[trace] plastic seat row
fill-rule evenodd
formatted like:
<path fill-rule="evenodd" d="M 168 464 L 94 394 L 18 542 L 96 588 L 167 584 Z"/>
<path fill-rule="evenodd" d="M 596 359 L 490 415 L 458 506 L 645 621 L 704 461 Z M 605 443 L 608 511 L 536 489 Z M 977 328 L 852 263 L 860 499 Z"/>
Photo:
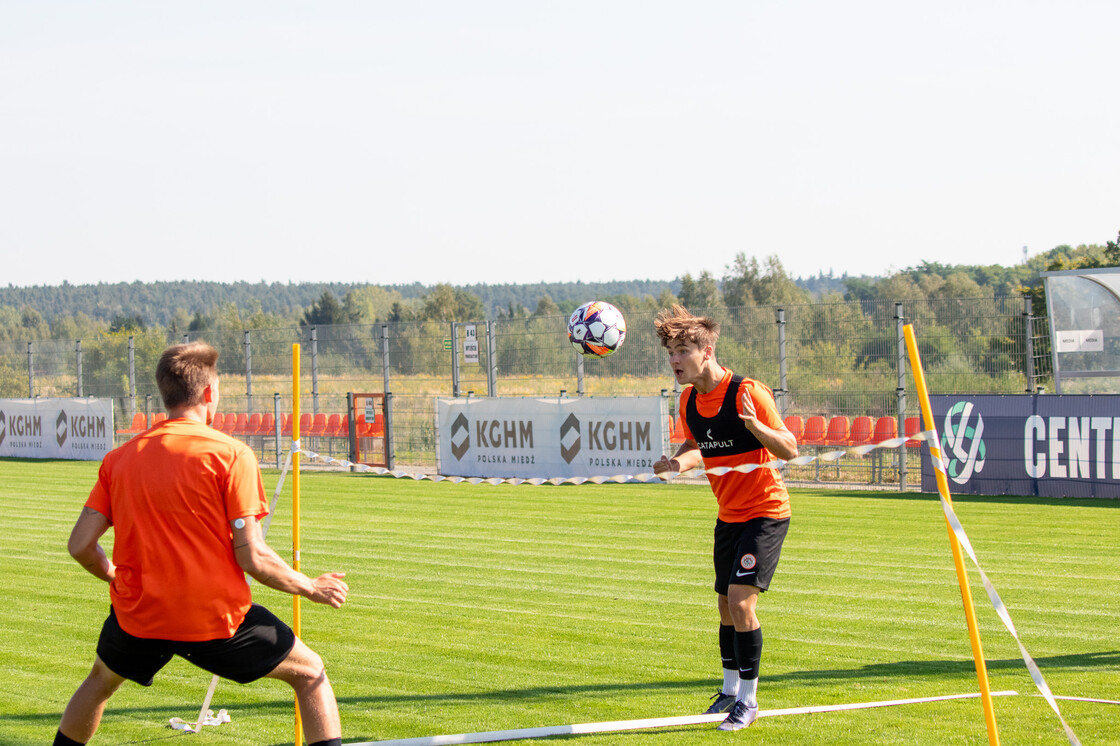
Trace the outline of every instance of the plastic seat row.
<path fill-rule="evenodd" d="M 837 448 L 852 447 L 868 444 L 878 444 L 898 436 L 896 417 L 886 416 L 875 418 L 866 415 L 851 418 L 841 415 L 826 418 L 820 414 L 804 419 L 796 414 L 784 418 L 785 425 L 796 437 L 799 445 L 818 446 L 829 446 Z M 907 416 L 904 421 L 907 448 L 914 448 L 920 446 L 920 441 L 914 439 L 920 431 L 920 418 Z M 670 424 L 670 441 L 676 443 L 684 441 L 684 435 L 678 419 L 674 417 Z"/>
<path fill-rule="evenodd" d="M 794 433 L 800 445 L 843 447 L 852 447 L 869 444 L 878 444 L 898 436 L 896 417 L 884 416 L 875 419 L 865 415 L 850 419 L 846 416 L 838 415 L 827 419 L 821 415 L 814 415 L 805 420 L 795 414 L 784 419 L 787 429 Z M 920 421 L 918 417 L 906 417 L 904 422 L 906 445 L 909 449 L 920 445 L 920 441 L 914 439 L 920 431 Z"/>
<path fill-rule="evenodd" d="M 211 427 L 236 437 L 261 436 L 267 437 L 275 434 L 276 426 L 275 414 L 269 413 L 219 413 L 215 414 Z M 300 418 L 300 437 L 349 437 L 349 416 L 341 414 L 317 414 L 303 413 Z M 383 437 L 384 431 L 382 418 L 375 418 L 373 422 L 367 422 L 364 413 L 358 415 L 355 421 L 357 437 Z M 135 435 L 149 428 L 147 414 L 137 412 L 133 417 L 129 428 L 116 431 L 122 435 Z M 280 435 L 290 437 L 292 433 L 291 414 L 282 414 Z M 166 414 L 161 412 L 152 415 L 152 426 L 166 419 Z"/>

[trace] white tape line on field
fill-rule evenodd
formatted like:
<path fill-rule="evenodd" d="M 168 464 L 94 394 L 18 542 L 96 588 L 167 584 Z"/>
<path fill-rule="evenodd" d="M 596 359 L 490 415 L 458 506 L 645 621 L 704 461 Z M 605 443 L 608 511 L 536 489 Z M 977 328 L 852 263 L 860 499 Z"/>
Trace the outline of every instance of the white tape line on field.
<path fill-rule="evenodd" d="M 1036 687 L 1051 707 L 1059 719 L 1069 742 L 1074 746 L 1080 746 L 1080 741 L 1061 713 L 1054 695 L 1036 663 L 1023 644 L 1007 609 L 995 588 L 979 563 L 970 541 L 951 504 L 939 490 L 941 504 L 946 518 L 958 541 L 976 567 L 993 608 L 1018 645 L 1023 660 Z M 932 467 L 945 474 L 945 467 L 936 436 L 930 442 L 929 453 Z"/>
<path fill-rule="evenodd" d="M 355 743 L 345 746 L 450 746 L 460 744 L 482 743 L 632 730 L 675 727 L 719 722 L 728 717 L 724 713 L 603 722 L 445 735 Z M 759 711 L 759 718 L 804 714 L 811 714 L 875 708 L 961 699 L 979 698 L 977 693 L 900 700 L 815 706 Z M 992 692 L 992 696 L 1016 696 L 1015 691 Z"/>
<path fill-rule="evenodd" d="M 293 441 L 292 452 L 302 452 L 309 461 L 317 461 L 327 465 L 353 469 L 359 472 L 371 472 L 377 475 L 439 482 L 499 485 L 503 484 L 558 485 L 564 484 L 577 485 L 588 483 L 600 484 L 609 483 L 660 483 L 678 476 L 695 477 L 706 475 L 721 476 L 731 472 L 748 474 L 760 468 L 783 469 L 789 466 L 799 466 L 810 465 L 816 461 L 827 462 L 837 461 L 847 455 L 865 456 L 873 450 L 897 448 L 910 440 L 934 442 L 935 431 L 926 431 L 910 437 L 899 437 L 876 444 L 868 444 L 845 450 L 834 450 L 812 456 L 799 456 L 788 461 L 776 460 L 761 464 L 745 464 L 732 467 L 722 466 L 709 469 L 695 469 L 680 473 L 667 473 L 663 475 L 648 473 L 585 477 L 525 478 L 487 478 L 418 474 L 355 463 L 301 449 L 299 441 Z"/>

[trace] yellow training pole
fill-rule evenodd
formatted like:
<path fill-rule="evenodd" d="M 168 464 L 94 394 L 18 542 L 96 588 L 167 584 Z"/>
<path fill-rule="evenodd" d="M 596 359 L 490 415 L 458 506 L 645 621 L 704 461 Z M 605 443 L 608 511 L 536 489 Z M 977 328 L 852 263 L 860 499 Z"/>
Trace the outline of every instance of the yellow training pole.
<path fill-rule="evenodd" d="M 960 588 L 981 695 L 990 746 L 998 746 L 1000 742 L 993 706 L 989 682 L 973 602 L 965 568 L 962 551 L 959 542 L 946 516 L 946 522 L 958 581 Z M 904 335 L 923 419 L 925 432 L 936 430 L 919 353 L 912 325 L 904 325 Z M 939 442 L 929 442 L 931 459 L 935 462 L 934 472 L 939 492 L 947 503 L 952 504 L 947 479 L 942 468 L 943 460 Z"/>
<path fill-rule="evenodd" d="M 293 515 L 292 520 L 293 560 L 292 566 L 296 571 L 300 571 L 300 531 L 299 527 L 300 505 L 300 450 L 294 450 L 292 464 Z M 293 344 L 292 362 L 293 370 L 292 436 L 294 444 L 299 442 L 300 436 L 299 422 L 300 418 L 300 344 Z M 293 631 L 297 638 L 301 637 L 300 609 L 300 595 L 293 595 Z M 295 733 L 294 746 L 299 746 L 303 743 L 302 722 L 297 698 L 295 713 Z"/>

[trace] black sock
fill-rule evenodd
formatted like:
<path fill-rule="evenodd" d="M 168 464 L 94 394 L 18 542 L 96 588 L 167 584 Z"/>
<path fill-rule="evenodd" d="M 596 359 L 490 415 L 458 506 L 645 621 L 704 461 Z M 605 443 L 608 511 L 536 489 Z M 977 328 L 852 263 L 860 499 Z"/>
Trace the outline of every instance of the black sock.
<path fill-rule="evenodd" d="M 719 628 L 719 645 L 722 667 L 729 670 L 737 670 L 738 666 L 735 649 L 735 630 L 733 625 L 723 625 L 721 624 Z"/>
<path fill-rule="evenodd" d="M 338 738 L 328 739 L 309 744 L 308 746 L 341 746 L 341 737 Z"/>
<path fill-rule="evenodd" d="M 747 632 L 735 632 L 735 643 L 736 657 L 739 667 L 740 679 L 749 680 L 758 678 L 760 661 L 762 652 L 763 640 L 761 628 Z"/>
<path fill-rule="evenodd" d="M 58 730 L 53 742 L 53 746 L 84 746 L 83 742 L 78 742 L 62 734 L 60 730 Z"/>

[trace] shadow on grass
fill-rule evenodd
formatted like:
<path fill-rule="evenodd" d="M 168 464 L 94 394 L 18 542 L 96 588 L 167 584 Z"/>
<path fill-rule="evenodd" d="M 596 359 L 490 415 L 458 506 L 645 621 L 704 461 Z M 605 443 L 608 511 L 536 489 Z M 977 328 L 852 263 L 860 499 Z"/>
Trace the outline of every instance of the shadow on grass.
<path fill-rule="evenodd" d="M 1104 497 L 1093 498 L 1083 497 L 1059 498 L 1051 497 L 1013 496 L 1002 496 L 959 494 L 950 494 L 953 504 L 986 503 L 1009 505 L 1024 505 L 1058 507 L 1086 507 L 1106 509 L 1120 509 L 1120 499 Z M 793 486 L 790 490 L 793 495 L 802 494 L 827 493 L 827 496 L 855 499 L 917 501 L 940 501 L 940 496 L 936 493 L 904 492 L 894 492 L 887 490 L 878 490 L 838 489 L 823 487 Z"/>

